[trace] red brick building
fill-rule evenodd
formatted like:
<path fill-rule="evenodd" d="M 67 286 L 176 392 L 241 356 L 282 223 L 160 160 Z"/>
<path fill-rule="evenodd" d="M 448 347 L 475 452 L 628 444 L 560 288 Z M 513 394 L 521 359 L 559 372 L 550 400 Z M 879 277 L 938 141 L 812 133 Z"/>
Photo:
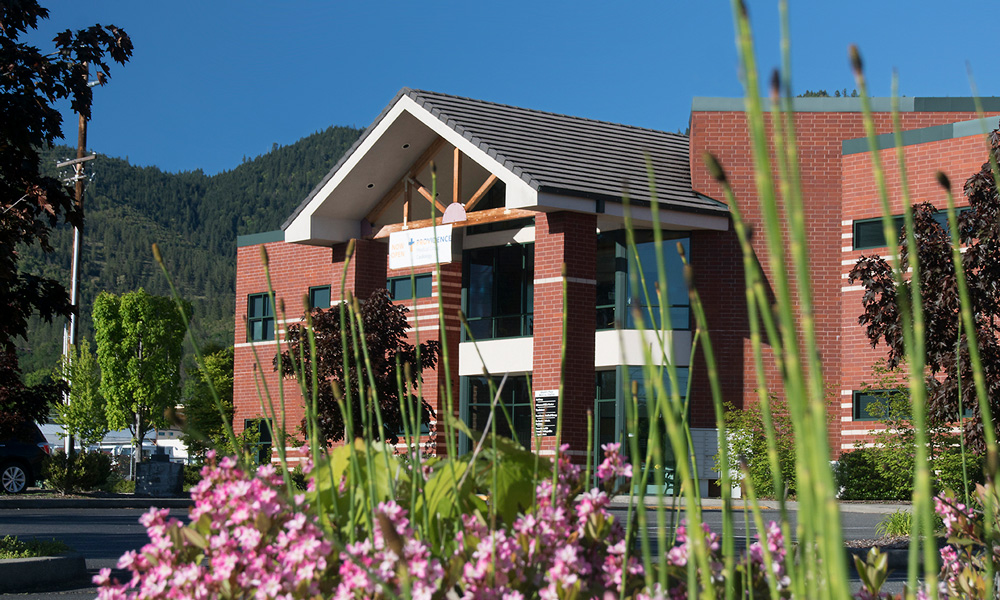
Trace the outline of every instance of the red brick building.
<path fill-rule="evenodd" d="M 450 353 L 447 370 L 425 371 L 424 396 L 440 414 L 445 405 L 437 392 L 448 384 L 454 392 L 456 413 L 474 428 L 483 426 L 489 400 L 487 376 L 509 375 L 502 399 L 513 420 L 500 429 L 524 442 L 551 424 L 531 420 L 531 403 L 543 406 L 559 387 L 563 321 L 566 321 L 567 360 L 563 395 L 564 441 L 582 459 L 587 446 L 587 411 L 594 411 L 595 445 L 621 438 L 625 428 L 624 382 L 643 378 L 640 368 L 647 350 L 675 365 L 682 389 L 693 374 L 689 396 L 694 451 L 704 492 L 717 475 L 712 471 L 716 451 L 714 416 L 703 368 L 689 364 L 692 343 L 690 308 L 675 243 L 682 246 L 694 269 L 694 283 L 705 301 L 726 400 L 738 406 L 756 395 L 739 251 L 722 194 L 701 163 L 701 152 L 711 150 L 726 168 L 746 220 L 761 227 L 741 100 L 698 98 L 693 101 L 690 136 L 571 117 L 404 88 L 277 232 L 240 237 L 238 250 L 235 410 L 237 430 L 261 416 L 262 388 L 276 398 L 281 385 L 287 396 L 287 423 L 297 424 L 303 413 L 295 381 L 282 381 L 270 366 L 286 325 L 299 319 L 306 306 L 325 307 L 336 301 L 342 285 L 363 299 L 375 288 L 388 287 L 394 298 L 410 306 L 411 340 L 438 339 L 443 329 Z M 867 222 L 880 214 L 857 99 L 796 99 L 797 122 L 816 301 L 817 327 L 833 413 L 839 416 L 828 433 L 835 452 L 863 437 L 870 423 L 857 411 L 864 398 L 856 394 L 882 352 L 871 349 L 856 323 L 861 293 L 845 280 L 852 263 L 864 251 L 879 251 Z M 962 182 L 986 157 L 972 103 L 961 99 L 904 98 L 902 124 L 915 200 L 939 200 L 932 173 L 942 170 Z M 648 280 L 656 280 L 653 201 L 670 251 L 664 252 L 668 289 L 661 291 L 671 323 L 654 323 L 663 333 L 643 332 L 633 323 L 633 308 L 659 308 L 651 283 L 645 291 L 628 283 L 641 269 Z M 415 279 L 397 261 L 406 259 L 405 243 L 425 244 L 433 208 L 435 225 L 448 232 L 448 244 L 440 246 L 441 278 L 435 278 L 432 264 L 414 267 Z M 284 318 L 268 299 L 260 246 L 266 248 L 278 305 L 284 302 Z M 636 230 L 638 264 L 624 242 L 626 207 Z M 887 102 L 876 100 L 879 133 L 891 131 Z M 545 430 L 540 441 L 542 453 L 553 453 L 555 441 Z M 356 239 L 356 250 L 342 282 L 347 244 Z M 473 343 L 460 326 L 459 311 L 464 311 L 476 342 Z M 647 176 L 647 159 L 653 164 L 655 196 Z M 890 169 L 890 186 L 898 188 L 898 175 Z M 564 280 L 569 294 L 565 309 L 561 300 Z M 439 322 L 438 303 L 443 305 L 444 323 Z"/>

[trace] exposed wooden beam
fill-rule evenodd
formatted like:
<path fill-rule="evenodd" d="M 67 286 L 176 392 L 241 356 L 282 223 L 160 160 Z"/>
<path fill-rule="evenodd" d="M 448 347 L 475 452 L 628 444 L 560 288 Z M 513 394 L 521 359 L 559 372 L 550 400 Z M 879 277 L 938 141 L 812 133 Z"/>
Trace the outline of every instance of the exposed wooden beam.
<path fill-rule="evenodd" d="M 534 217 L 537 213 L 531 210 L 495 208 L 468 213 L 468 220 L 450 224 L 455 228 Z M 374 235 L 374 239 L 387 238 L 390 234 L 404 229 L 403 224 L 391 224 L 383 227 Z M 412 229 L 429 227 L 441 224 L 441 218 L 432 219 L 426 219 L 410 222 L 407 228 Z"/>
<path fill-rule="evenodd" d="M 424 185 L 414 178 L 408 178 L 409 183 L 415 187 L 417 192 L 435 206 L 438 210 L 440 214 L 443 214 L 446 209 L 444 205 L 438 201 Z"/>
<path fill-rule="evenodd" d="M 498 178 L 495 174 L 491 174 L 479 189 L 475 193 L 469 201 L 464 205 L 467 213 L 472 211 L 476 204 L 480 201 L 496 182 Z"/>
<path fill-rule="evenodd" d="M 454 147 L 453 186 L 452 204 L 460 202 L 460 197 L 462 180 L 461 173 L 461 153 L 458 147 Z"/>
<path fill-rule="evenodd" d="M 385 211 L 392 203 L 398 194 L 403 191 L 403 184 L 408 177 L 414 177 L 433 159 L 445 142 L 444 138 L 438 137 L 413 164 L 409 170 L 380 200 L 364 219 L 373 224 Z"/>
<path fill-rule="evenodd" d="M 403 201 L 404 201 L 403 210 L 403 225 L 406 226 L 412 219 L 412 190 L 408 181 L 409 180 L 404 180 Z"/>

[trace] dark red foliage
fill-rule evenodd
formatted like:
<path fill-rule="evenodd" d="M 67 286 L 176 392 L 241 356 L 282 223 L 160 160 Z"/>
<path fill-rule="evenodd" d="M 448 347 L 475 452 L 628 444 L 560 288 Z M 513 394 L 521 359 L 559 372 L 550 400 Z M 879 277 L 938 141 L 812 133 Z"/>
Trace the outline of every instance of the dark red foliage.
<path fill-rule="evenodd" d="M 403 426 L 397 380 L 397 363 L 400 367 L 398 374 L 406 392 L 414 394 L 423 370 L 436 367 L 440 353 L 440 344 L 436 339 L 419 344 L 419 362 L 417 356 L 417 347 L 405 341 L 408 327 L 406 316 L 409 311 L 404 305 L 392 303 L 387 289 L 378 289 L 360 307 L 365 343 L 376 396 L 381 410 L 384 428 L 378 433 L 374 414 L 369 414 L 374 436 L 391 444 L 398 442 Z M 346 304 L 326 310 L 314 309 L 311 314 L 316 350 L 316 373 L 320 383 L 318 391 L 318 417 L 322 434 L 327 441 L 342 441 L 346 435 L 345 419 L 335 399 L 331 383 L 336 382 L 345 397 L 350 389 L 354 426 L 352 437 L 363 437 L 361 390 L 367 395 L 371 391 L 368 368 L 360 348 L 357 353 L 361 358 L 361 381 L 360 385 L 351 326 L 354 311 Z M 297 366 L 291 358 L 305 356 L 304 373 L 310 373 L 313 366 L 309 361 L 309 349 L 304 326 L 298 324 L 289 326 L 286 337 L 291 349 L 281 354 L 283 375 L 294 376 Z M 409 406 L 416 404 L 422 424 L 428 424 L 434 413 L 432 407 L 422 399 L 416 397 Z M 346 348 L 342 342 L 341 327 L 342 316 L 348 342 Z M 402 365 L 411 364 L 409 381 Z M 345 377 L 345 347 L 348 373 Z"/>
<path fill-rule="evenodd" d="M 937 209 L 928 202 L 914 206 L 914 229 L 917 245 L 922 303 L 926 328 L 926 361 L 928 368 L 928 414 L 933 425 L 959 421 L 958 390 L 961 384 L 963 408 L 973 408 L 974 418 L 965 420 L 965 436 L 972 447 L 981 452 L 984 448 L 983 425 L 976 402 L 966 334 L 961 335 L 960 352 L 956 353 L 959 337 L 959 295 L 949 232 L 934 219 Z M 979 171 L 968 179 L 963 188 L 972 209 L 960 214 L 957 221 L 961 245 L 966 249 L 961 257 L 969 289 L 980 353 L 994 420 L 1000 417 L 1000 336 L 998 330 L 1000 302 L 1000 204 L 990 163 L 986 162 Z M 864 313 L 858 318 L 874 348 L 881 340 L 888 348 L 888 365 L 895 368 L 904 357 L 902 324 L 898 307 L 899 290 L 895 286 L 889 264 L 879 256 L 863 256 L 848 275 L 851 282 L 860 282 L 865 289 L 863 300 Z M 905 268 L 913 264 L 905 246 L 905 237 L 901 236 L 900 245 Z M 995 130 L 990 137 L 994 155 L 1000 147 L 1000 134 Z"/>

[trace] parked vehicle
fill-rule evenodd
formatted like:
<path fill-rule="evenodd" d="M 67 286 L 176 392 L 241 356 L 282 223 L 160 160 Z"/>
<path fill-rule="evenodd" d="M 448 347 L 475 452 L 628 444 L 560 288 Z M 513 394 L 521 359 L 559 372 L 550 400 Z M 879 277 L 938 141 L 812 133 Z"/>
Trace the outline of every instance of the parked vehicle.
<path fill-rule="evenodd" d="M 9 438 L 0 440 L 0 491 L 7 493 L 22 493 L 26 488 L 35 484 L 36 480 L 40 477 L 43 463 L 51 451 L 51 447 L 36 424 L 28 421 Z"/>

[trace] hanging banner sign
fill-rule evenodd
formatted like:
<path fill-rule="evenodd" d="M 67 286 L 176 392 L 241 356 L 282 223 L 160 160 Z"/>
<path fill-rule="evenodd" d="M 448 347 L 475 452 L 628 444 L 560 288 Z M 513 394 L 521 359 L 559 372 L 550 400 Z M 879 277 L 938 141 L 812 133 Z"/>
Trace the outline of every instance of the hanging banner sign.
<path fill-rule="evenodd" d="M 440 226 L 395 232 L 390 234 L 389 241 L 389 269 L 405 269 L 439 263 L 443 264 L 451 262 L 452 254 L 452 224 Z"/>

